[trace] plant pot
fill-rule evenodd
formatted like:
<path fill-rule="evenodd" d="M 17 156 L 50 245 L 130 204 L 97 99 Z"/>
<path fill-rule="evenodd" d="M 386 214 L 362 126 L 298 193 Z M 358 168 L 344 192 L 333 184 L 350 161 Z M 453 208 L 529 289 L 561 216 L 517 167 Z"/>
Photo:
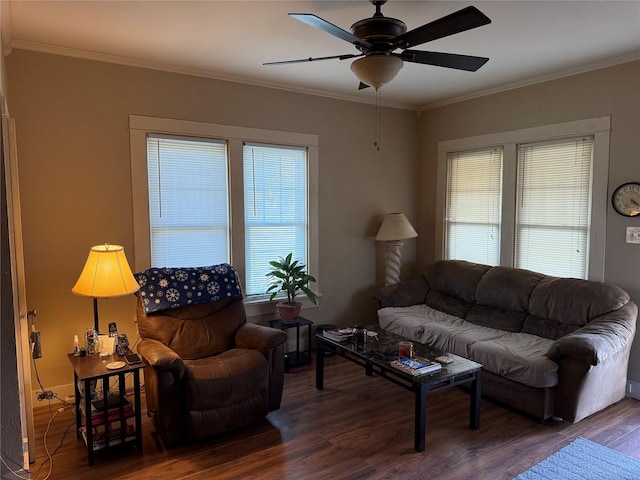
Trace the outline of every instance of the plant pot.
<path fill-rule="evenodd" d="M 279 302 L 277 306 L 280 316 L 281 321 L 284 323 L 295 323 L 297 317 L 299 317 L 302 305 L 301 303 L 287 304 L 289 303 Z"/>

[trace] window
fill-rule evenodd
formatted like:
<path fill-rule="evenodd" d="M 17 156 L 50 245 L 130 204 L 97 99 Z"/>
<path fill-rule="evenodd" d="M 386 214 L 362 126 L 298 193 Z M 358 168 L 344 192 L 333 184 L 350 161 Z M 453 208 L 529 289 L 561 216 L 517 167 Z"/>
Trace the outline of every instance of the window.
<path fill-rule="evenodd" d="M 230 262 L 229 233 L 228 173 L 226 142 L 213 140 L 179 138 L 152 134 L 147 137 L 147 153 L 151 267 L 175 267 L 202 266 Z"/>
<path fill-rule="evenodd" d="M 584 278 L 601 281 L 604 277 L 604 237 L 606 230 L 607 183 L 610 118 L 603 117 L 592 119 L 443 142 L 439 143 L 438 192 L 437 208 L 443 219 L 442 225 L 437 225 L 437 258 L 462 259 L 491 265 L 514 266 L 556 276 Z"/>
<path fill-rule="evenodd" d="M 445 223 L 446 227 L 446 258 L 465 260 L 477 263 L 495 265 L 499 264 L 500 233 L 502 149 L 489 149 L 480 151 L 449 153 L 447 161 L 447 195 Z"/>
<path fill-rule="evenodd" d="M 288 147 L 244 144 L 244 188 L 246 279 L 245 287 L 247 295 L 259 295 L 265 292 L 265 276 L 270 270 L 269 261 L 293 251 L 293 257 L 307 265 L 307 182 L 306 153 L 304 149 Z"/>
<path fill-rule="evenodd" d="M 138 116 L 131 115 L 130 123 L 132 183 L 134 200 L 135 269 L 139 271 L 154 266 L 198 266 L 228 262 L 236 267 L 243 286 L 248 316 L 270 313 L 272 307 L 264 305 L 266 285 L 265 275 L 270 269 L 269 261 L 291 252 L 307 266 L 310 273 L 318 279 L 317 202 L 317 136 Z"/>
<path fill-rule="evenodd" d="M 586 278 L 587 271 L 590 219 L 591 175 L 593 136 L 536 144 L 519 145 L 517 167 L 515 266 L 557 276 Z"/>

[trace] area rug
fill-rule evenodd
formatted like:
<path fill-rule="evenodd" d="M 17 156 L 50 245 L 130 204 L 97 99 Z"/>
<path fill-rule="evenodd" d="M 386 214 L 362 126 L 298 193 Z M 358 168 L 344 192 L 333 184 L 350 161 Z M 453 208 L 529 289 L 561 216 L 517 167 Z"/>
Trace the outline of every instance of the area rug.
<path fill-rule="evenodd" d="M 580 437 L 557 452 L 518 476 L 513 480 L 640 480 L 640 461 Z"/>

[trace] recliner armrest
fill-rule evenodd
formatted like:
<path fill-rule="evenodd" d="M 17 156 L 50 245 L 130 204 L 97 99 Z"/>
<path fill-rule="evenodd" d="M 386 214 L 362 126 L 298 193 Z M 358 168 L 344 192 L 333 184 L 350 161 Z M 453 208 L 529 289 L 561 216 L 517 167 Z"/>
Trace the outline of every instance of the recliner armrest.
<path fill-rule="evenodd" d="M 633 302 L 629 302 L 619 309 L 604 315 L 592 321 L 583 327 L 572 332 L 556 340 L 552 345 L 547 353 L 547 357 L 557 362 L 562 356 L 568 356 L 595 366 L 627 347 L 633 339 L 635 333 L 638 308 Z"/>
<path fill-rule="evenodd" d="M 255 349 L 265 353 L 279 346 L 284 344 L 287 339 L 286 333 L 280 330 L 260 325 L 249 323 L 245 323 L 236 331 L 236 346 L 242 348 Z"/>
<path fill-rule="evenodd" d="M 157 340 L 150 339 L 146 339 L 141 341 L 137 348 L 138 353 L 148 365 L 157 370 L 163 370 L 172 371 L 177 378 L 181 378 L 184 374 L 185 368 L 182 358 L 175 352 Z"/>

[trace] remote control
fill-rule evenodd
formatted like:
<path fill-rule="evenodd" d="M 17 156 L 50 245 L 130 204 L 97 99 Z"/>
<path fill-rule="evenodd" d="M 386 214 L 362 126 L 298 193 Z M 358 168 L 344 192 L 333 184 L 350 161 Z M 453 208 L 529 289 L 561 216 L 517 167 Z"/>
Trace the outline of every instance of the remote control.
<path fill-rule="evenodd" d="M 453 362 L 453 359 L 449 357 L 445 356 L 440 356 L 434 359 L 441 364 L 448 364 Z"/>

